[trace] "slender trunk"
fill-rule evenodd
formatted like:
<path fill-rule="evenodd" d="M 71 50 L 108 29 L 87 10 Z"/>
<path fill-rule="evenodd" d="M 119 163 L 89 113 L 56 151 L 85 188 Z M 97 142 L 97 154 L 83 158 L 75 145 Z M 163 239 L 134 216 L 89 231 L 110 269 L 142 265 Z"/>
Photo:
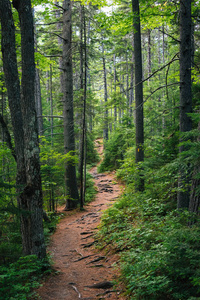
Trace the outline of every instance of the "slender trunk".
<path fill-rule="evenodd" d="M 136 114 L 136 164 L 144 161 L 144 151 L 143 147 L 144 143 L 144 135 L 143 112 L 143 87 L 142 80 L 143 76 L 142 67 L 142 59 L 141 40 L 140 23 L 139 0 L 132 0 L 133 17 L 134 37 L 134 49 L 135 71 L 135 92 Z M 144 181 L 141 168 L 139 168 L 139 173 L 136 179 L 136 190 L 140 191 L 144 191 Z"/>
<path fill-rule="evenodd" d="M 84 167 L 86 164 L 85 160 L 86 158 L 86 151 L 85 147 L 86 141 L 86 102 L 87 82 L 87 66 L 86 47 L 86 34 L 85 15 L 84 6 L 82 6 L 81 9 L 81 13 L 82 17 L 81 18 L 83 22 L 84 28 L 84 57 L 84 66 L 85 70 L 84 75 L 84 85 L 83 104 L 83 111 L 82 130 L 82 136 L 81 141 L 82 139 L 81 157 L 80 184 L 80 204 L 81 208 L 83 208 L 85 197 L 84 178 L 85 180 L 84 170 L 86 173 L 85 167 Z M 83 44 L 82 46 L 82 52 L 83 50 Z"/>
<path fill-rule="evenodd" d="M 35 98 L 36 112 L 38 118 L 38 116 L 42 116 L 42 103 L 41 94 L 40 77 L 40 73 L 38 67 L 36 67 L 35 70 L 36 74 L 35 75 Z M 39 117 L 38 119 L 37 117 L 38 126 L 38 132 L 39 136 L 41 136 L 43 132 L 43 118 Z M 37 32 L 35 22 L 34 25 L 34 34 L 35 48 L 36 53 L 37 51 Z M 33 10 L 33 17 L 34 15 L 34 8 Z"/>
<path fill-rule="evenodd" d="M 113 57 L 114 71 L 114 86 L 115 98 L 116 96 L 116 58 L 114 53 Z M 115 126 L 113 127 L 116 127 L 117 117 L 117 107 L 115 102 L 114 104 L 114 122 Z M 116 103 L 116 100 L 115 101 Z"/>
<path fill-rule="evenodd" d="M 148 77 L 150 76 L 151 72 L 151 31 L 152 30 L 148 29 Z M 150 79 L 148 79 L 148 86 L 150 82 Z"/>
<path fill-rule="evenodd" d="M 104 106 L 105 104 L 104 113 L 104 131 L 103 129 L 104 136 L 104 140 L 107 141 L 108 139 L 108 114 L 107 103 L 108 99 L 107 90 L 107 81 L 106 66 L 105 55 L 103 41 L 102 42 L 102 54 L 103 66 L 104 82 Z"/>
<path fill-rule="evenodd" d="M 133 88 L 134 76 L 134 50 L 132 53 L 131 69 L 131 75 L 130 90 L 129 105 L 129 113 L 130 117 L 133 117 L 133 107 L 132 107 L 134 99 L 134 92 Z M 132 42 L 132 45 L 134 49 L 134 42 Z"/>
<path fill-rule="evenodd" d="M 128 55 L 126 50 L 126 93 L 127 103 L 126 107 L 127 105 L 126 111 L 127 109 L 127 115 L 128 117 L 129 103 L 129 70 L 128 59 Z"/>
<path fill-rule="evenodd" d="M 52 65 L 50 65 L 50 116 L 53 116 L 53 96 L 52 81 Z M 51 134 L 51 146 L 53 146 L 53 117 L 50 118 Z"/>
<path fill-rule="evenodd" d="M 192 103 L 191 80 L 191 0 L 182 0 L 180 3 L 180 132 L 183 133 L 192 130 L 192 122 L 190 116 L 187 114 L 192 112 Z M 178 209 L 187 209 L 189 206 L 189 199 L 190 191 L 189 187 L 190 181 L 190 177 L 187 175 L 185 170 L 180 170 L 179 185 L 179 190 L 178 194 L 177 205 Z M 185 146 L 181 145 L 179 149 L 180 154 L 186 150 Z M 184 141 L 184 138 L 181 137 L 180 142 Z"/>
<path fill-rule="evenodd" d="M 63 65 L 62 64 L 63 76 L 63 106 L 64 128 L 64 147 L 65 153 L 70 153 L 73 157 L 75 149 L 74 127 L 73 104 L 73 78 L 72 57 L 71 42 L 72 38 L 71 15 L 71 0 L 65 0 L 63 4 L 64 11 L 63 14 L 63 55 L 62 59 Z M 76 171 L 75 165 L 71 160 L 66 163 L 66 171 L 65 175 L 67 195 L 66 209 L 71 209 L 76 207 L 79 201 L 78 188 L 77 186 Z"/>
<path fill-rule="evenodd" d="M 80 70 L 79 74 L 80 80 L 80 111 L 77 115 L 78 124 L 79 130 L 79 161 L 78 170 L 80 177 L 80 203 L 82 200 L 82 187 L 81 183 L 82 179 L 81 176 L 83 164 L 83 160 L 82 151 L 84 146 L 83 145 L 83 138 L 82 140 L 83 134 L 83 117 L 84 119 L 83 113 L 84 101 L 83 90 L 84 86 L 83 77 L 84 77 L 83 72 L 84 74 L 83 66 L 84 62 L 83 53 L 83 7 L 84 6 L 80 5 Z"/>

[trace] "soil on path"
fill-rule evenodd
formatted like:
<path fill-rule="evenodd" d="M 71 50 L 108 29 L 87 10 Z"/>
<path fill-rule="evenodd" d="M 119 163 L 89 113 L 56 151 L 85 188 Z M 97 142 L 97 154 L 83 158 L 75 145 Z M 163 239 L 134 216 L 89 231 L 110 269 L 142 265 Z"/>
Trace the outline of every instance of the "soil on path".
<path fill-rule="evenodd" d="M 117 276 L 117 272 L 113 264 L 118 260 L 117 256 L 112 254 L 106 254 L 95 249 L 93 236 L 97 230 L 103 210 L 107 209 L 117 198 L 121 192 L 122 188 L 119 184 L 115 182 L 114 176 L 114 172 L 107 174 L 101 174 L 97 173 L 97 167 L 93 167 L 90 171 L 94 178 L 98 191 L 95 201 L 85 206 L 85 211 L 62 212 L 66 215 L 60 222 L 51 240 L 48 250 L 54 263 L 54 268 L 58 273 L 49 277 L 42 286 L 37 291 L 42 300 L 73 300 L 80 299 L 84 300 L 89 299 L 106 299 L 117 300 L 115 299 L 125 300 L 120 290 L 116 290 L 110 284 Z M 98 152 L 102 153 L 102 145 L 97 141 Z"/>

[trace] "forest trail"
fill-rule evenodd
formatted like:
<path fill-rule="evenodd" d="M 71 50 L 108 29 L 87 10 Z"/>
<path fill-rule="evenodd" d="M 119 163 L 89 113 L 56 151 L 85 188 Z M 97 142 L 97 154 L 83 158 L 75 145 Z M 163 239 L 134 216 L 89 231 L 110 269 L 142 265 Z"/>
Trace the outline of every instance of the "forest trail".
<path fill-rule="evenodd" d="M 73 300 L 80 299 L 84 300 L 88 299 L 98 299 L 125 300 L 124 296 L 120 295 L 120 290 L 116 291 L 109 283 L 116 279 L 117 273 L 113 265 L 119 258 L 111 253 L 106 254 L 99 250 L 95 249 L 93 236 L 97 230 L 98 225 L 103 211 L 113 204 L 122 191 L 122 187 L 115 181 L 114 172 L 101 174 L 97 174 L 97 167 L 93 167 L 90 171 L 94 178 L 98 192 L 94 201 L 85 206 L 85 211 L 79 211 L 63 212 L 65 216 L 58 225 L 56 231 L 53 235 L 48 250 L 54 263 L 54 269 L 59 273 L 51 275 L 37 291 L 42 300 Z M 96 144 L 99 154 L 102 155 L 103 148 L 101 143 L 97 139 Z M 103 286 L 100 289 L 98 285 Z"/>

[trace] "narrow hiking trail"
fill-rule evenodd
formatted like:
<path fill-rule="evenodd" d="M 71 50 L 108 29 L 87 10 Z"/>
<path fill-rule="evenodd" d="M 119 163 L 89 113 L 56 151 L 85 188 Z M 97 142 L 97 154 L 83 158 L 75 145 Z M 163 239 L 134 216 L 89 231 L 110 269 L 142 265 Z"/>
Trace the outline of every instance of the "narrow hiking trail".
<path fill-rule="evenodd" d="M 117 272 L 113 265 L 118 261 L 117 255 L 110 254 L 106 254 L 99 250 L 95 249 L 93 236 L 97 230 L 97 227 L 100 222 L 100 218 L 103 210 L 107 209 L 115 201 L 122 191 L 122 187 L 115 181 L 114 172 L 101 174 L 97 174 L 97 167 L 93 167 L 90 172 L 93 176 L 98 192 L 96 196 L 95 201 L 85 206 L 85 211 L 79 211 L 63 212 L 65 216 L 58 225 L 56 231 L 52 236 L 48 251 L 52 257 L 54 268 L 59 273 L 51 275 L 37 291 L 41 300 L 73 300 L 80 299 L 84 300 L 89 299 L 106 299 L 117 300 L 115 299 L 126 300 L 124 296 L 120 295 L 121 291 L 115 291 L 110 283 L 117 277 Z M 103 148 L 101 143 L 97 140 L 96 144 L 99 154 L 102 155 Z"/>

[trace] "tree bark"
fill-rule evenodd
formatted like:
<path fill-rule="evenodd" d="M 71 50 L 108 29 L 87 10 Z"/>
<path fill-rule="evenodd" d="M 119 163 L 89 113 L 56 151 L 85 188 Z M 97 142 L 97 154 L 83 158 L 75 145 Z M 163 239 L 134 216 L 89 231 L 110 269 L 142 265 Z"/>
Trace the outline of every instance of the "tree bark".
<path fill-rule="evenodd" d="M 36 110 L 37 116 L 41 116 L 42 114 L 42 104 L 41 93 L 40 76 L 39 68 L 36 67 L 35 70 L 36 74 L 35 75 L 35 100 Z M 42 136 L 43 130 L 43 118 L 37 118 L 38 126 L 38 132 L 39 136 Z M 37 51 L 37 31 L 36 26 L 34 21 L 34 34 L 35 48 L 36 53 Z M 34 8 L 33 10 L 33 18 L 34 16 Z"/>
<path fill-rule="evenodd" d="M 132 0 L 133 19 L 134 37 L 134 50 L 135 72 L 135 92 L 136 118 L 136 122 L 135 120 L 136 126 L 136 164 L 144 161 L 144 151 L 143 147 L 144 143 L 144 135 L 143 112 L 143 85 L 142 80 L 143 76 L 142 65 L 142 59 L 141 40 L 140 21 L 139 0 Z M 139 168 L 139 172 L 136 181 L 136 191 L 144 191 L 144 181 L 141 168 Z"/>
<path fill-rule="evenodd" d="M 103 131 L 104 141 L 107 141 L 108 139 L 108 114 L 107 103 L 108 99 L 107 88 L 107 81 L 106 66 L 105 57 L 103 41 L 103 36 L 102 39 L 102 52 L 103 68 L 104 84 L 104 106 L 105 104 L 104 113 L 104 129 Z"/>
<path fill-rule="evenodd" d="M 151 31 L 149 28 L 147 33 L 148 35 L 148 77 L 150 76 L 151 72 Z M 150 82 L 150 79 L 148 79 L 148 86 Z"/>
<path fill-rule="evenodd" d="M 116 96 L 116 59 L 115 54 L 113 54 L 113 58 L 114 72 L 114 86 L 115 98 Z M 114 128 L 116 127 L 117 119 L 117 106 L 115 102 L 114 104 Z M 116 100 L 115 101 L 116 103 Z"/>
<path fill-rule="evenodd" d="M 192 103 L 191 80 L 191 0 L 181 0 L 180 3 L 180 132 L 183 133 L 192 130 L 192 122 L 190 116 L 187 114 L 192 112 Z M 179 189 L 177 203 L 177 209 L 188 209 L 189 205 L 190 189 L 189 190 L 190 179 L 185 170 L 180 170 L 179 185 Z M 179 149 L 180 154 L 186 150 L 185 146 L 181 145 Z M 181 136 L 180 142 L 185 141 Z"/>
<path fill-rule="evenodd" d="M 86 166 L 86 102 L 87 82 L 87 64 L 86 37 L 86 33 L 85 14 L 85 10 L 83 5 L 81 5 L 81 20 L 83 24 L 84 38 L 84 47 L 82 42 L 83 38 L 83 34 L 81 34 L 82 62 L 81 64 L 82 68 L 82 72 L 83 70 L 83 57 L 84 57 L 84 71 L 82 75 L 84 78 L 83 103 L 82 124 L 81 148 L 81 154 L 80 159 L 81 157 L 80 170 L 80 206 L 82 209 L 85 201 L 85 196 Z M 83 78 L 82 77 L 82 82 L 83 82 Z M 84 52 L 84 56 L 83 56 L 83 52 Z"/>
<path fill-rule="evenodd" d="M 33 19 L 30 0 L 20 1 L 14 1 L 14 4 L 18 11 L 20 20 L 21 36 L 22 68 L 22 89 L 20 98 L 20 87 L 18 74 L 16 53 L 15 46 L 15 33 L 10 1 L 6 0 L 0 0 L 0 12 L 2 35 L 2 49 L 4 70 L 12 122 L 15 142 L 15 146 L 17 162 L 17 169 L 18 201 L 19 208 L 27 212 L 21 214 L 21 227 L 23 250 L 25 255 L 34 254 L 43 259 L 46 255 L 43 231 L 43 215 L 40 170 L 39 157 L 39 150 L 37 130 L 37 122 L 35 110 L 35 96 L 34 89 L 35 75 Z"/>
<path fill-rule="evenodd" d="M 26 176 L 26 185 L 24 192 L 27 200 L 24 206 L 24 208 L 30 212 L 29 218 L 22 228 L 25 233 L 27 240 L 26 245 L 24 245 L 26 255 L 27 254 L 35 254 L 39 257 L 42 258 L 46 256 L 46 251 L 43 230 L 43 205 L 42 192 L 40 168 L 39 151 L 38 129 L 37 124 L 37 118 L 35 108 L 35 71 L 34 48 L 34 28 L 31 1 L 29 0 L 19 0 L 15 6 L 18 11 L 20 21 L 21 37 L 22 72 L 21 87 L 21 105 L 23 118 L 24 132 L 24 156 Z"/>
<path fill-rule="evenodd" d="M 64 128 L 64 147 L 65 153 L 70 153 L 73 157 L 75 149 L 74 127 L 73 104 L 73 77 L 72 58 L 71 41 L 72 37 L 71 18 L 71 0 L 65 0 L 63 3 L 63 10 L 64 8 L 63 17 L 63 55 L 62 59 L 63 67 L 62 65 L 63 73 L 63 106 Z M 79 201 L 79 197 L 77 184 L 75 164 L 69 160 L 66 164 L 66 169 L 65 176 L 67 195 L 66 209 L 71 209 L 76 207 Z"/>

